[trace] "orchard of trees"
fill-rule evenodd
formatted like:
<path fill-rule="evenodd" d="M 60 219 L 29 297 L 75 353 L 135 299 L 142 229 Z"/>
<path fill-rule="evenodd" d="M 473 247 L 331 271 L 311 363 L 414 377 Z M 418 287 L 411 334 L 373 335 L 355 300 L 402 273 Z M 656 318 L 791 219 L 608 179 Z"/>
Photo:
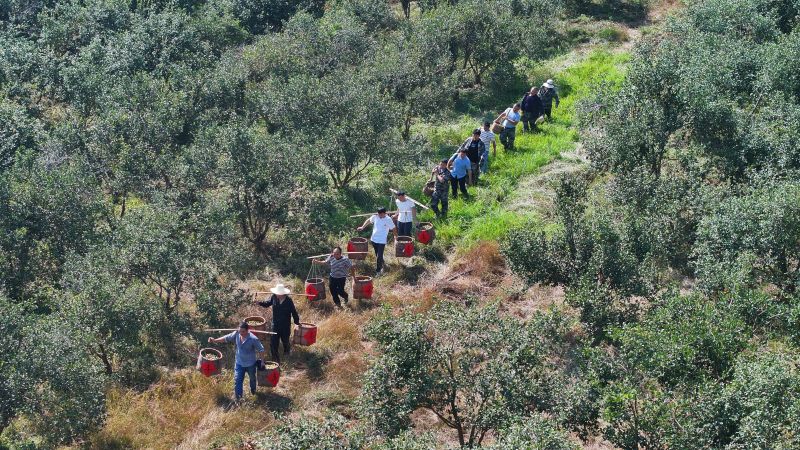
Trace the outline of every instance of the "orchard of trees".
<path fill-rule="evenodd" d="M 161 369 L 187 366 L 202 328 L 222 324 L 245 299 L 236 282 L 267 264 L 292 270 L 292 258 L 326 245 L 347 228 L 347 206 L 382 192 L 393 176 L 419 170 L 438 156 L 417 125 L 445 117 L 465 92 L 492 92 L 519 75 L 515 60 L 544 58 L 559 42 L 558 17 L 575 14 L 582 3 L 535 0 L 436 0 L 391 2 L 375 0 L 0 0 L 0 312 L 0 448 L 47 448 L 79 442 L 104 425 L 108 387 L 147 388 Z M 621 89 L 598 87 L 597 96 L 581 104 L 580 132 L 592 166 L 559 182 L 554 203 L 558 227 L 514 230 L 502 241 L 508 266 L 526 282 L 565 286 L 566 305 L 524 320 L 501 319 L 498 304 L 440 304 L 427 313 L 380 314 L 365 331 L 379 352 L 365 376 L 355 416 L 291 421 L 263 436 L 263 448 L 303 448 L 330 443 L 330 448 L 431 448 L 436 438 L 412 432 L 411 413 L 425 409 L 452 430 L 460 446 L 573 449 L 569 436 L 602 436 L 619 448 L 796 448 L 800 446 L 800 296 L 800 5 L 789 0 L 697 0 L 638 45 Z"/>
<path fill-rule="evenodd" d="M 463 89 L 481 89 L 511 72 L 514 59 L 550 45 L 555 25 L 543 11 L 552 7 L 539 0 L 514 0 L 509 8 L 500 0 L 427 1 L 416 4 L 412 19 L 387 1 L 361 0 L 42 0 L 32 1 L 0 0 L 0 301 L 3 356 L 0 368 L 0 447 L 36 443 L 43 448 L 79 441 L 104 424 L 106 388 L 115 385 L 144 388 L 157 376 L 156 368 L 187 366 L 187 352 L 197 349 L 196 330 L 222 322 L 244 299 L 234 282 L 266 263 L 286 264 L 292 257 L 324 245 L 346 226 L 342 204 L 362 190 L 377 192 L 376 180 L 429 163 L 435 156 L 414 124 L 447 114 Z M 524 40 L 514 39 L 530 21 L 538 31 Z M 497 40 L 508 41 L 500 54 L 492 50 Z M 477 21 L 487 27 L 465 27 Z"/>

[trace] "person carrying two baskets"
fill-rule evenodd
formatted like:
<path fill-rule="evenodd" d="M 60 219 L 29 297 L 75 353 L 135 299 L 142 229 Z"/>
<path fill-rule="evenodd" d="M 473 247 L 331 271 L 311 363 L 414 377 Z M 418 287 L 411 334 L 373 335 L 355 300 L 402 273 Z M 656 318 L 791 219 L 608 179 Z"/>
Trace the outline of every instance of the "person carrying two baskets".
<path fill-rule="evenodd" d="M 300 326 L 300 320 L 299 315 L 293 302 L 289 295 L 292 292 L 282 284 L 278 284 L 269 290 L 274 294 L 266 301 L 256 302 L 261 306 L 267 308 L 272 307 L 272 331 L 276 333 L 271 336 L 270 348 L 273 361 L 280 363 L 279 350 L 279 345 L 281 341 L 283 342 L 284 356 L 288 356 L 290 352 L 290 342 L 291 326 L 292 318 L 296 325 Z"/>
<path fill-rule="evenodd" d="M 259 339 L 254 334 L 250 332 L 248 323 L 243 321 L 240 325 L 238 330 L 219 338 L 208 337 L 208 343 L 217 343 L 230 342 L 235 343 L 236 350 L 234 374 L 234 393 L 236 401 L 240 401 L 243 396 L 243 384 L 245 373 L 247 373 L 249 380 L 249 385 L 251 394 L 255 395 L 256 391 L 256 371 L 257 353 L 264 352 L 265 350 Z"/>
<path fill-rule="evenodd" d="M 329 288 L 335 305 L 340 308 L 342 307 L 339 297 L 341 295 L 346 305 L 349 299 L 347 292 L 345 290 L 345 286 L 348 273 L 354 278 L 355 274 L 353 263 L 348 257 L 343 255 L 341 247 L 337 246 L 333 248 L 332 253 L 325 260 L 319 260 L 313 259 L 311 264 L 326 265 L 330 266 Z"/>

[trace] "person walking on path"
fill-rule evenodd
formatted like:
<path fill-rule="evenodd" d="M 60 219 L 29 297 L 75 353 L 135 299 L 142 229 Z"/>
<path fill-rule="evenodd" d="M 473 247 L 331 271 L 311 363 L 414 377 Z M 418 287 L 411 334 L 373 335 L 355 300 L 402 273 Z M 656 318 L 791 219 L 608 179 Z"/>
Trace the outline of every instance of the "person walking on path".
<path fill-rule="evenodd" d="M 398 191 L 396 195 L 397 197 L 395 201 L 397 209 L 397 213 L 395 216 L 397 219 L 398 235 L 411 237 L 412 227 L 413 223 L 417 220 L 416 204 L 407 198 L 404 191 Z"/>
<path fill-rule="evenodd" d="M 448 210 L 448 198 L 450 181 L 453 177 L 447 167 L 448 163 L 448 159 L 442 159 L 439 165 L 432 170 L 431 177 L 431 181 L 434 181 L 434 190 L 431 199 L 431 208 L 439 219 L 446 218 Z M 442 207 L 441 213 L 438 206 L 440 202 Z"/>
<path fill-rule="evenodd" d="M 451 185 L 453 198 L 457 200 L 458 194 L 459 187 L 464 197 L 468 197 L 469 195 L 466 186 L 468 181 L 471 182 L 472 174 L 471 163 L 466 154 L 466 150 L 462 148 L 448 160 L 448 167 L 451 173 Z"/>
<path fill-rule="evenodd" d="M 555 101 L 555 107 L 559 106 L 560 99 L 552 79 L 548 79 L 542 86 L 542 87 L 539 91 L 538 95 L 541 100 L 543 108 L 543 115 L 549 120 L 551 119 L 552 105 L 554 99 Z"/>
<path fill-rule="evenodd" d="M 333 301 L 336 306 L 341 308 L 340 294 L 346 305 L 349 299 L 345 290 L 345 286 L 348 273 L 353 277 L 355 276 L 353 264 L 349 257 L 343 256 L 341 247 L 338 246 L 333 248 L 332 253 L 324 260 L 312 260 L 312 263 L 322 265 L 328 265 L 330 268 L 329 287 Z"/>
<path fill-rule="evenodd" d="M 505 119 L 503 122 L 503 129 L 500 135 L 500 141 L 505 150 L 513 150 L 514 146 L 516 127 L 521 118 L 521 105 L 517 103 L 510 108 L 508 108 L 502 113 L 498 119 Z"/>
<path fill-rule="evenodd" d="M 290 352 L 290 344 L 291 322 L 294 321 L 295 325 L 300 325 L 299 315 L 293 302 L 289 295 L 291 291 L 282 284 L 278 284 L 269 290 L 274 294 L 266 301 L 257 302 L 259 305 L 267 308 L 272 307 L 272 331 L 276 333 L 271 335 L 270 348 L 273 361 L 280 363 L 279 350 L 279 343 L 283 341 L 284 356 L 288 356 Z"/>
<path fill-rule="evenodd" d="M 485 121 L 481 130 L 480 137 L 485 146 L 484 155 L 481 161 L 481 172 L 485 174 L 488 172 L 489 160 L 489 150 L 491 145 L 492 153 L 492 158 L 496 158 L 496 140 L 494 132 L 491 131 L 491 122 Z"/>
<path fill-rule="evenodd" d="M 215 338 L 209 337 L 208 343 L 217 343 L 230 342 L 235 343 L 236 350 L 235 357 L 234 382 L 234 395 L 237 402 L 241 400 L 243 396 L 243 384 L 245 373 L 247 373 L 249 380 L 249 385 L 251 394 L 255 395 L 256 391 L 256 373 L 257 353 L 264 352 L 265 350 L 259 339 L 254 334 L 249 331 L 249 326 L 246 322 L 242 322 L 239 326 L 238 331 L 234 331 L 229 334 L 219 338 Z"/>
<path fill-rule="evenodd" d="M 485 151 L 485 146 L 483 142 L 480 138 L 481 130 L 478 128 L 474 129 L 471 137 L 466 139 L 460 146 L 459 150 L 464 149 L 470 161 L 470 168 L 472 174 L 469 185 L 477 184 L 479 176 L 481 160 Z"/>
<path fill-rule="evenodd" d="M 377 258 L 376 269 L 376 275 L 382 275 L 384 264 L 384 250 L 388 240 L 388 235 L 389 231 L 393 231 L 395 239 L 397 236 L 397 229 L 392 219 L 387 216 L 385 208 L 382 207 L 377 210 L 377 214 L 371 216 L 356 230 L 363 231 L 367 226 L 372 225 L 373 229 L 371 238 L 371 242 Z"/>
<path fill-rule="evenodd" d="M 523 112 L 522 118 L 523 128 L 523 132 L 537 132 L 536 120 L 543 114 L 543 109 L 542 100 L 538 97 L 539 87 L 532 87 L 528 93 L 526 93 L 521 101 L 521 108 Z"/>

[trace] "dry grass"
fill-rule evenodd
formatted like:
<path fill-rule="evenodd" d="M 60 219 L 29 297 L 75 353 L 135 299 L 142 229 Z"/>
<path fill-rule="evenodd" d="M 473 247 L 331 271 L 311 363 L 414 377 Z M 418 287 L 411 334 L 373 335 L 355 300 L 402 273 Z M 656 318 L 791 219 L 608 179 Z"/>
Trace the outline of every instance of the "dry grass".
<path fill-rule="evenodd" d="M 165 376 L 144 393 L 119 390 L 113 390 L 109 393 L 108 404 L 109 409 L 106 425 L 93 439 L 92 449 L 127 448 L 167 449 L 174 448 L 206 448 L 211 441 L 221 436 L 251 431 L 266 425 L 274 418 L 267 409 L 248 406 L 226 412 L 232 392 L 232 375 L 229 371 L 220 376 L 207 378 L 192 370 L 186 369 Z"/>

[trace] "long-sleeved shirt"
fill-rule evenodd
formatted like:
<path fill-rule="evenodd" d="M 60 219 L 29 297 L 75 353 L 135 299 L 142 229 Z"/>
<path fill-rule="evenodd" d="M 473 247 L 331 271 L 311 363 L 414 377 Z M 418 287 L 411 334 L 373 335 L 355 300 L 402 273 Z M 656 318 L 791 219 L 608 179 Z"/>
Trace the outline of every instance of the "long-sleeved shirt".
<path fill-rule="evenodd" d="M 439 198 L 447 198 L 450 180 L 452 176 L 449 170 L 445 168 L 436 167 L 434 171 L 434 191 Z M 438 177 L 438 176 L 442 177 L 441 182 Z"/>
<path fill-rule="evenodd" d="M 237 365 L 244 367 L 249 367 L 255 364 L 257 359 L 256 352 L 264 352 L 264 347 L 259 340 L 253 333 L 249 332 L 247 337 L 243 340 L 240 336 L 239 331 L 235 331 L 223 337 L 226 342 L 235 342 L 236 352 L 235 361 Z"/>
<path fill-rule="evenodd" d="M 273 294 L 268 301 L 257 303 L 261 306 L 266 307 L 272 307 L 272 324 L 273 330 L 285 331 L 290 329 L 292 320 L 298 325 L 300 324 L 299 314 L 298 314 L 294 304 L 290 297 L 285 297 L 283 301 L 279 302 L 276 295 Z"/>
<path fill-rule="evenodd" d="M 546 88 L 542 87 L 539 91 L 538 95 L 541 100 L 542 104 L 544 108 L 551 108 L 554 98 L 557 107 L 559 104 L 559 97 L 557 92 L 555 88 Z"/>
<path fill-rule="evenodd" d="M 521 106 L 522 110 L 531 115 L 537 117 L 542 114 L 543 110 L 542 100 L 536 95 L 525 94 L 521 102 Z"/>

